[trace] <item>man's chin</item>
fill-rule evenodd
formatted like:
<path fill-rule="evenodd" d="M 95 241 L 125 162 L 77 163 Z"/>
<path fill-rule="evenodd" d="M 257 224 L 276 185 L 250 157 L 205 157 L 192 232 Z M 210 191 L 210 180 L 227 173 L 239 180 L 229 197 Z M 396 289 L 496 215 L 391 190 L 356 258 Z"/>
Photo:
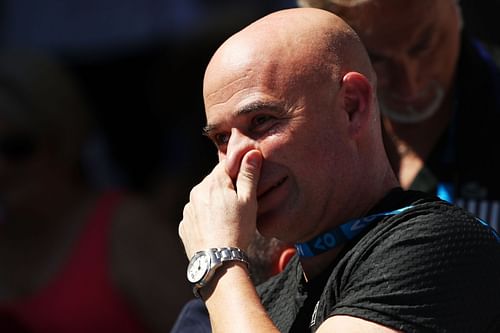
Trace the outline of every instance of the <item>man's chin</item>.
<path fill-rule="evenodd" d="M 278 237 L 279 232 L 280 233 L 278 220 L 277 216 L 270 211 L 263 213 L 257 215 L 256 226 L 259 233 L 265 237 Z"/>
<path fill-rule="evenodd" d="M 395 122 L 406 124 L 413 124 L 422 122 L 434 116 L 439 110 L 444 98 L 444 90 L 436 83 L 429 88 L 430 93 L 427 93 L 433 97 L 423 105 L 418 103 L 406 104 L 402 102 L 386 102 L 391 98 L 384 98 L 382 93 L 380 100 L 380 109 L 382 114 L 386 117 Z"/>
<path fill-rule="evenodd" d="M 407 108 L 398 110 L 389 108 L 381 103 L 380 105 L 381 113 L 386 117 L 395 122 L 405 124 L 414 124 L 422 122 L 430 118 L 436 114 L 439 107 L 436 107 L 432 109 L 428 109 L 421 111 L 416 111 L 411 108 Z"/>

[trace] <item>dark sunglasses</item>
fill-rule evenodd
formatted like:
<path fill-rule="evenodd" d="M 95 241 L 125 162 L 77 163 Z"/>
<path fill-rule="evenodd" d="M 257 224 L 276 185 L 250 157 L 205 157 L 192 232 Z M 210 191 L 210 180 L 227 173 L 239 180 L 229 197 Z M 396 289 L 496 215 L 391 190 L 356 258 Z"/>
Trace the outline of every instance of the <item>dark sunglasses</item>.
<path fill-rule="evenodd" d="M 0 157 L 8 161 L 15 162 L 20 162 L 25 160 L 31 157 L 35 153 L 37 144 L 36 143 L 36 139 L 32 136 L 24 134 L 10 134 L 12 135 L 0 136 Z"/>

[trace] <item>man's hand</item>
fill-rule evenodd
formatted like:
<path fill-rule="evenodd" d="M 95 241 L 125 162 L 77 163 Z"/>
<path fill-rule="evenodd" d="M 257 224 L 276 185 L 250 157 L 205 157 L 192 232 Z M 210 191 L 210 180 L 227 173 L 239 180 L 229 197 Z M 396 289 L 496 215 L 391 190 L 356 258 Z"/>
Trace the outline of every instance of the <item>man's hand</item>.
<path fill-rule="evenodd" d="M 184 206 L 183 219 L 179 226 L 179 234 L 184 245 L 187 256 L 191 258 L 195 252 L 214 247 L 232 246 L 246 250 L 255 232 L 256 227 L 257 205 L 256 193 L 259 180 L 262 161 L 262 154 L 256 150 L 251 150 L 244 155 L 236 181 L 232 180 L 225 170 L 224 161 L 219 162 L 210 174 L 199 184 L 193 188 L 190 194 L 190 201 Z"/>

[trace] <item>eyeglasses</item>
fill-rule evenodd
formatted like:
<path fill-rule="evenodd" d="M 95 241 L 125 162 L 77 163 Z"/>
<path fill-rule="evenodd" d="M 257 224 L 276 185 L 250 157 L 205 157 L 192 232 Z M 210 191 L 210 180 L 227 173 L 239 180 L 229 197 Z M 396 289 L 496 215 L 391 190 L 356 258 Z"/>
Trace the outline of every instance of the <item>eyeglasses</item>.
<path fill-rule="evenodd" d="M 0 159 L 4 159 L 10 162 L 21 162 L 33 156 L 36 150 L 37 146 L 35 137 L 25 134 L 10 134 L 5 136 L 0 136 Z"/>

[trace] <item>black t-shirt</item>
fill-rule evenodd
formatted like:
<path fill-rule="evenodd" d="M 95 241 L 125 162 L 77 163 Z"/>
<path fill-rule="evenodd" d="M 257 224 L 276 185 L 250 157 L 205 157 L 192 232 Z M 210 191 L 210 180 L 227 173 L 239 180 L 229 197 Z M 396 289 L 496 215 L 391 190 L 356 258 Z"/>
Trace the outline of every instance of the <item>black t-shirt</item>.
<path fill-rule="evenodd" d="M 352 241 L 330 268 L 308 283 L 304 282 L 302 270 L 297 257 L 292 260 L 285 271 L 257 288 L 263 304 L 274 322 L 282 332 L 301 332 L 314 331 L 329 317 L 335 315 L 347 315 L 361 318 L 407 332 L 500 332 L 500 291 L 497 287 L 500 280 L 500 242 L 491 230 L 465 211 L 421 192 L 407 191 L 392 191 L 370 214 L 401 208 L 411 204 L 413 207 L 399 214 L 386 217 L 357 239 Z"/>

